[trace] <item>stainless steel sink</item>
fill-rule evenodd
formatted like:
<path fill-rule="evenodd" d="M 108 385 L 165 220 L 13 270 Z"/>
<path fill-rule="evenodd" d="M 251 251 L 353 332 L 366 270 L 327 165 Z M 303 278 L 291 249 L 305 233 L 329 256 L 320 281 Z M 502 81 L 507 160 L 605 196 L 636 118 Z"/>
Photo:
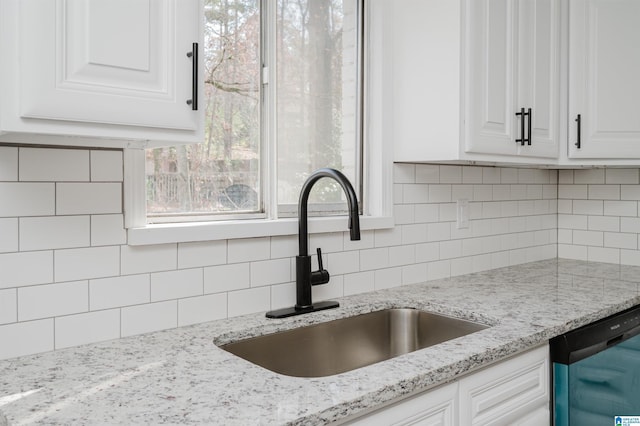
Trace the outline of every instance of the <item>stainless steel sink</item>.
<path fill-rule="evenodd" d="M 465 320 L 413 309 L 387 309 L 374 312 L 248 339 L 224 345 L 221 348 L 244 359 L 280 374 L 299 377 L 319 377 L 337 374 L 382 361 L 475 332 L 486 328 L 488 326 Z"/>

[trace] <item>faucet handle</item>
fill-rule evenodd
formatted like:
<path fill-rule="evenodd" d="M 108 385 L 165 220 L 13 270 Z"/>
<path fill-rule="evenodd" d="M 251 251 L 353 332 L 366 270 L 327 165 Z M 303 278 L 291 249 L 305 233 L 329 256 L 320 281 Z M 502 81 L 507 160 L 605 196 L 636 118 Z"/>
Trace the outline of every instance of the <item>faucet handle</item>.
<path fill-rule="evenodd" d="M 310 278 L 311 286 L 316 285 L 328 283 L 330 279 L 330 275 L 328 271 L 323 268 L 322 255 L 321 249 L 317 247 L 317 251 L 319 270 L 311 272 Z"/>
<path fill-rule="evenodd" d="M 323 265 L 322 255 L 321 248 L 319 247 L 317 248 L 317 252 L 319 271 L 320 271 L 324 270 Z"/>

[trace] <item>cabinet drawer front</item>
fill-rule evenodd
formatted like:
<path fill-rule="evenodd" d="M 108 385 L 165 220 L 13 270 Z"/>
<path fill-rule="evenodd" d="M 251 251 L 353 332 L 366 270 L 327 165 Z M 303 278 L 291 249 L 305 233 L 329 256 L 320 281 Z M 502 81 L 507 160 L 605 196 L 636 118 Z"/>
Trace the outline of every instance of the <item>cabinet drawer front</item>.
<path fill-rule="evenodd" d="M 548 403 L 549 393 L 549 371 L 548 350 L 546 346 L 529 352 L 495 366 L 489 367 L 461 380 L 460 387 L 461 424 L 486 425 L 512 424 L 518 421 L 524 414 L 532 411 L 538 406 L 544 406 Z"/>

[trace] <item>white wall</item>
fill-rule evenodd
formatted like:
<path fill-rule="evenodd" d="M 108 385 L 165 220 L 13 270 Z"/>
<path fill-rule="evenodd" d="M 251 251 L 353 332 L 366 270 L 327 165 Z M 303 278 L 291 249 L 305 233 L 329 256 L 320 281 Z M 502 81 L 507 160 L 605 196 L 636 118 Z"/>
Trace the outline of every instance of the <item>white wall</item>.
<path fill-rule="evenodd" d="M 294 305 L 295 299 L 295 274 L 293 257 L 297 254 L 297 236 L 274 237 L 136 247 L 127 246 L 122 213 L 122 153 L 118 151 L 0 147 L 0 359 Z M 394 210 L 397 226 L 392 229 L 363 232 L 361 241 L 351 242 L 346 232 L 312 235 L 309 249 L 321 246 L 332 278 L 330 284 L 313 288 L 315 301 L 553 257 L 557 255 L 557 171 L 530 169 L 397 164 L 394 170 Z M 456 229 L 455 199 L 470 199 L 471 220 L 469 229 Z"/>

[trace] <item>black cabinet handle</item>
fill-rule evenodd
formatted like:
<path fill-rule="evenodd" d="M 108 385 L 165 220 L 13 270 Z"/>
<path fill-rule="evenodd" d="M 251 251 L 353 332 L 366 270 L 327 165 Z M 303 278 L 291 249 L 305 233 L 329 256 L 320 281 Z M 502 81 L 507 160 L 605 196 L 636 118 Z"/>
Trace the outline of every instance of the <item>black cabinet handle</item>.
<path fill-rule="evenodd" d="M 581 147 L 581 116 L 582 115 L 578 114 L 576 119 L 575 120 L 576 124 L 577 122 L 577 140 L 575 144 L 575 145 L 579 150 Z"/>
<path fill-rule="evenodd" d="M 528 113 L 527 111 L 528 119 L 528 133 L 527 144 L 530 145 L 531 145 L 532 141 L 532 112 L 531 108 L 528 108 Z"/>
<path fill-rule="evenodd" d="M 187 53 L 187 57 L 192 58 L 192 98 L 186 101 L 189 106 L 190 104 L 193 111 L 198 110 L 198 43 L 194 42 L 192 45 L 192 51 Z"/>
<path fill-rule="evenodd" d="M 521 143 L 522 147 L 526 143 L 531 146 L 531 107 L 525 113 L 525 108 L 521 108 L 520 111 L 515 114 L 517 116 L 521 116 L 520 127 L 520 138 L 515 140 L 516 143 Z M 525 119 L 527 118 L 529 119 L 528 124 L 528 138 L 525 138 Z"/>

